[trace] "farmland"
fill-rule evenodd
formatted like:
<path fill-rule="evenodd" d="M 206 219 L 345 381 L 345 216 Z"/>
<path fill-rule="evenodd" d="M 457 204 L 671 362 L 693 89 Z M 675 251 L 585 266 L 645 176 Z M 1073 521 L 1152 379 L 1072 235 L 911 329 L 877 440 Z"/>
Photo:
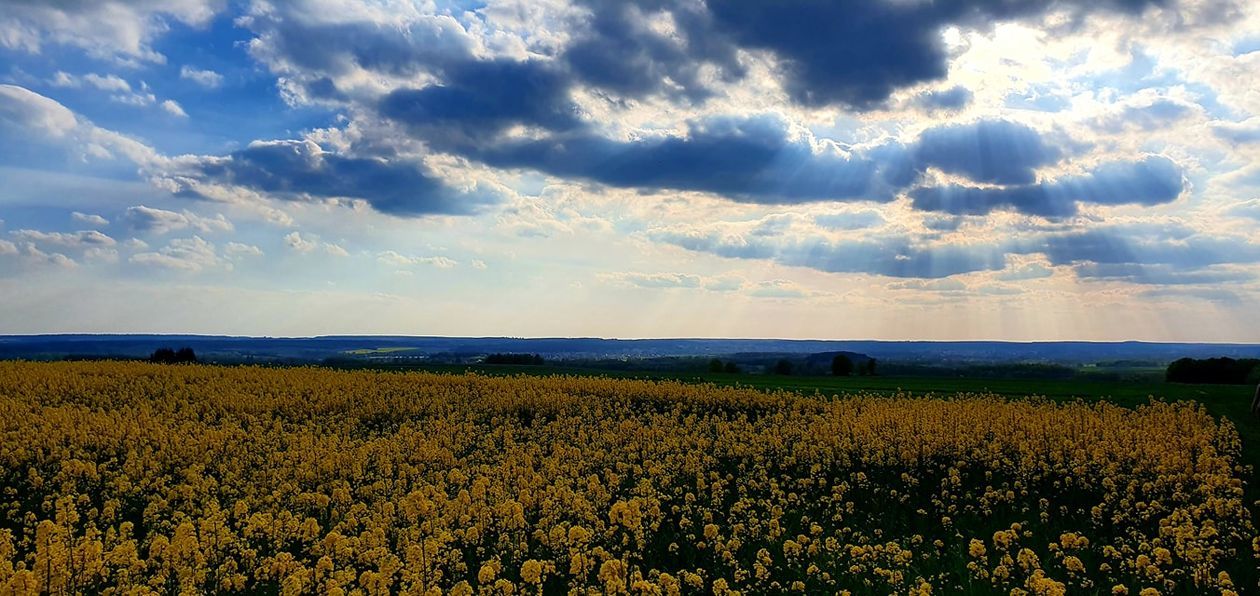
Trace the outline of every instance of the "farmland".
<path fill-rule="evenodd" d="M 966 391 L 931 397 L 856 388 L 835 397 L 701 383 L 569 376 L 514 376 L 77 362 L 73 363 L 0 363 L 0 591 L 20 593 L 232 591 L 238 592 L 417 593 L 756 593 L 785 591 L 875 593 L 1226 593 L 1254 589 L 1259 540 L 1244 492 L 1243 447 L 1235 427 L 1194 403 L 1061 402 Z"/>

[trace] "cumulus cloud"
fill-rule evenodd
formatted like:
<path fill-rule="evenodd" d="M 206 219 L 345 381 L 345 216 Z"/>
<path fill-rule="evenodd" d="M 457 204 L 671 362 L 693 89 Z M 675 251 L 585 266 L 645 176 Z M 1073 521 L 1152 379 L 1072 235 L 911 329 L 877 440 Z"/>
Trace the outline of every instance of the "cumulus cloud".
<path fill-rule="evenodd" d="M 960 85 L 957 85 L 946 89 L 927 90 L 916 94 L 912 100 L 913 104 L 930 112 L 939 111 L 955 111 L 960 110 L 972 102 L 974 95 L 972 91 Z"/>
<path fill-rule="evenodd" d="M 691 190 L 714 193 L 739 201 L 770 204 L 830 200 L 891 200 L 903 173 L 896 162 L 887 170 L 883 160 L 860 155 L 831 143 L 817 143 L 803 133 L 793 132 L 782 118 L 772 115 L 743 118 L 716 117 L 690 122 L 686 136 L 667 135 L 622 142 L 587 133 L 536 140 L 497 143 L 475 150 L 475 157 L 495 167 L 536 169 L 557 176 L 584 179 L 623 188 Z"/>
<path fill-rule="evenodd" d="M 59 246 L 67 248 L 84 249 L 91 247 L 106 247 L 115 245 L 116 241 L 109 236 L 95 230 L 72 232 L 49 232 L 27 229 L 21 229 L 10 232 L 13 237 L 27 242 Z"/>
<path fill-rule="evenodd" d="M 761 237 L 716 229 L 688 228 L 656 228 L 647 234 L 651 239 L 698 252 L 705 252 L 728 258 L 772 260 L 784 265 L 806 267 L 830 273 L 867 273 L 892 277 L 936 278 L 977 271 L 1004 269 L 1006 262 L 1006 249 L 994 244 L 969 245 L 919 242 L 907 236 L 897 235 L 875 236 L 839 240 L 817 235 L 781 237 Z"/>
<path fill-rule="evenodd" d="M 308 253 L 314 251 L 318 246 L 318 242 L 305 238 L 298 232 L 294 231 L 284 236 L 283 240 L 287 246 L 291 249 L 301 253 Z"/>
<path fill-rule="evenodd" d="M 207 69 L 200 69 L 187 65 L 183 65 L 180 70 L 180 78 L 191 81 L 204 88 L 211 89 L 217 88 L 221 86 L 223 82 L 223 76 L 217 72 Z"/>
<path fill-rule="evenodd" d="M 1162 156 L 1148 156 L 1138 161 L 1105 163 L 1082 175 L 1067 176 L 1039 183 L 998 187 L 979 187 L 956 185 L 916 188 L 910 194 L 913 206 L 921 210 L 973 215 L 986 214 L 999 209 L 1007 209 L 1021 213 L 1049 217 L 1064 217 L 1076 214 L 1079 203 L 1110 205 L 1130 204 L 1153 205 L 1175 201 L 1188 185 L 1180 167 L 1170 159 Z"/>
<path fill-rule="evenodd" d="M 233 224 L 223 214 L 217 214 L 213 217 L 204 217 L 187 210 L 177 212 L 137 205 L 128 208 L 124 213 L 123 218 L 133 230 L 160 235 L 183 229 L 192 229 L 205 234 L 216 232 L 229 232 L 234 230 Z"/>
<path fill-rule="evenodd" d="M 167 30 L 171 21 L 196 26 L 204 24 L 225 4 L 224 0 L 65 0 L 55 2 L 36 0 L 12 0 L 6 3 L 4 13 L 0 17 L 0 46 L 33 53 L 39 53 L 45 44 L 52 43 L 76 46 L 97 57 L 137 61 L 164 62 L 164 57 L 150 46 L 157 35 Z"/>
<path fill-rule="evenodd" d="M 1231 143 L 1240 144 L 1248 144 L 1260 142 L 1260 117 L 1254 117 L 1242 122 L 1217 122 L 1212 124 L 1212 129 L 1216 136 Z"/>
<path fill-rule="evenodd" d="M 1035 180 L 1035 170 L 1039 167 L 1057 162 L 1064 155 L 1060 149 L 1045 142 L 1040 133 L 1025 125 L 1004 120 L 982 120 L 971 124 L 949 125 L 930 129 L 921 134 L 915 146 L 913 154 L 919 168 L 934 167 L 946 172 L 965 176 L 973 181 L 1000 184 L 1029 184 Z"/>
<path fill-rule="evenodd" d="M 135 254 L 128 258 L 130 262 L 141 265 L 192 272 L 196 272 L 221 266 L 225 264 L 217 254 L 214 245 L 198 236 L 194 237 L 173 239 L 164 247 L 155 252 L 144 252 Z"/>
<path fill-rule="evenodd" d="M 233 241 L 226 244 L 224 248 L 224 252 L 231 257 L 260 257 L 264 255 L 263 251 L 259 247 L 252 245 Z"/>
<path fill-rule="evenodd" d="M 161 108 L 169 114 L 179 117 L 187 117 L 186 113 L 178 103 L 172 100 L 164 100 L 161 104 Z"/>
<path fill-rule="evenodd" d="M 693 289 L 702 287 L 702 278 L 695 274 L 618 272 L 600 275 L 605 281 L 643 288 L 688 288 Z"/>
<path fill-rule="evenodd" d="M 0 155 L 17 152 L 28 153 L 34 147 L 43 146 L 67 152 L 83 160 L 123 158 L 141 166 L 157 163 L 160 157 L 153 149 L 134 139 L 116 132 L 100 128 L 80 117 L 57 101 L 16 85 L 0 84 L 0 132 L 15 138 L 24 138 L 28 143 L 20 148 L 11 146 L 0 147 Z"/>
<path fill-rule="evenodd" d="M 498 192 L 484 189 L 476 185 L 467 189 L 453 187 L 430 172 L 423 163 L 399 158 L 355 157 L 324 150 L 315 142 L 308 140 L 286 140 L 282 141 L 256 141 L 246 148 L 224 157 L 188 157 L 170 173 L 183 194 L 205 196 L 198 184 L 232 186 L 264 193 L 272 197 L 291 200 L 328 199 L 355 199 L 364 201 L 378 211 L 398 216 L 459 215 L 472 213 L 499 200 Z"/>
<path fill-rule="evenodd" d="M 77 211 L 71 212 L 71 218 L 76 222 L 100 227 L 108 225 L 109 221 L 102 216 L 95 214 L 89 214 Z"/>
<path fill-rule="evenodd" d="M 747 50 L 764 50 L 778 59 L 785 89 L 797 103 L 814 106 L 840 104 L 859 109 L 877 107 L 897 89 L 944 78 L 948 71 L 948 54 L 941 33 L 948 26 L 983 27 L 995 22 L 1038 18 L 1054 8 L 1082 17 L 1090 11 L 1141 16 L 1147 8 L 1163 4 L 1157 0 L 1116 0 L 1104 2 L 1065 0 L 1058 2 L 1010 2 L 991 0 L 968 2 L 821 2 L 807 0 L 767 3 L 732 0 L 714 0 L 706 3 L 712 14 L 715 31 Z"/>
<path fill-rule="evenodd" d="M 317 236 L 311 235 L 304 236 L 296 231 L 294 231 L 282 237 L 287 247 L 295 251 L 301 253 L 311 253 L 321 248 L 325 254 L 337 257 L 344 257 L 349 256 L 349 252 L 343 247 L 338 244 L 330 242 L 321 242 Z"/>
<path fill-rule="evenodd" d="M 431 266 L 442 269 L 451 269 L 458 265 L 457 261 L 444 256 L 412 256 L 404 255 L 395 251 L 388 250 L 378 253 L 377 258 L 378 262 L 388 265 L 399 267 L 404 267 L 416 265 L 424 265 Z M 482 266 L 477 268 L 485 269 L 484 262 Z M 475 261 L 473 265 L 476 268 L 476 263 L 481 261 Z"/>

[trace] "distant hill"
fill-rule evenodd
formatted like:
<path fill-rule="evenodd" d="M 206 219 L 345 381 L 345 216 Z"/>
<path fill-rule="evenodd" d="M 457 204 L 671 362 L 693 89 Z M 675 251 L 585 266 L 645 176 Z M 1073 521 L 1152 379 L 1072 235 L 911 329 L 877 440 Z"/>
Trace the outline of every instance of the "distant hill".
<path fill-rule="evenodd" d="M 1145 342 L 1014 342 L 847 341 L 762 339 L 704 339 L 682 338 L 658 339 L 545 338 L 394 336 L 326 336 L 302 338 L 245 337 L 189 335 L 71 335 L 0 336 L 0 359 L 61 359 L 67 357 L 146 357 L 160 347 L 191 347 L 202 359 L 221 362 L 260 361 L 316 362 L 339 357 L 452 361 L 495 353 L 538 353 L 549 361 L 584 359 L 630 359 L 747 354 L 788 354 L 798 358 L 814 354 L 846 352 L 887 362 L 958 365 L 1013 362 L 1076 365 L 1121 361 L 1162 366 L 1180 358 L 1260 358 L 1260 344 L 1149 343 Z"/>

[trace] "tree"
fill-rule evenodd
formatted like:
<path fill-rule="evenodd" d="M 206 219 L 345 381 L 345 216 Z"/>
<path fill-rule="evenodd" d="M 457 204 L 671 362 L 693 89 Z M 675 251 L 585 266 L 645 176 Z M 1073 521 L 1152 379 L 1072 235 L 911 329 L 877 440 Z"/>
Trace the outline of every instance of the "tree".
<path fill-rule="evenodd" d="M 741 372 L 740 368 L 735 362 L 731 361 L 726 361 L 724 368 L 724 372 L 731 374 L 737 374 Z"/>
<path fill-rule="evenodd" d="M 864 374 L 870 376 L 876 376 L 876 359 L 870 358 L 866 363 L 864 371 Z"/>
<path fill-rule="evenodd" d="M 193 350 L 189 347 L 183 347 L 174 353 L 175 362 L 182 363 L 196 363 L 198 360 Z"/>
<path fill-rule="evenodd" d="M 150 362 L 165 364 L 188 363 L 196 363 L 198 360 L 193 350 L 189 347 L 185 347 L 181 348 L 177 351 L 168 347 L 163 347 L 154 351 L 149 358 Z"/>
<path fill-rule="evenodd" d="M 831 368 L 833 376 L 850 376 L 853 370 L 853 363 L 850 358 L 843 354 L 837 354 L 832 361 Z"/>
<path fill-rule="evenodd" d="M 774 374 L 779 375 L 792 375 L 793 365 L 789 360 L 784 359 L 780 359 L 773 368 Z"/>
<path fill-rule="evenodd" d="M 720 373 L 724 371 L 723 362 L 719 359 L 715 358 L 708 361 L 708 369 L 710 373 Z"/>

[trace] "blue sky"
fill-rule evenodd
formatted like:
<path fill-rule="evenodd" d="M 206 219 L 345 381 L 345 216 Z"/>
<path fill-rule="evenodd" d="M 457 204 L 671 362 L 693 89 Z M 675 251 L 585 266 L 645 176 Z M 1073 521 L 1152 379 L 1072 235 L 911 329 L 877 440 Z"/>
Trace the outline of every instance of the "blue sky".
<path fill-rule="evenodd" d="M 0 11 L 0 296 L 0 332 L 181 332 L 277 335 L 348 333 L 545 336 L 1260 341 L 1260 6 L 1241 0 L 953 0 L 946 2 L 791 0 L 773 3 L 709 0 L 444 2 L 275 0 L 16 0 Z"/>

